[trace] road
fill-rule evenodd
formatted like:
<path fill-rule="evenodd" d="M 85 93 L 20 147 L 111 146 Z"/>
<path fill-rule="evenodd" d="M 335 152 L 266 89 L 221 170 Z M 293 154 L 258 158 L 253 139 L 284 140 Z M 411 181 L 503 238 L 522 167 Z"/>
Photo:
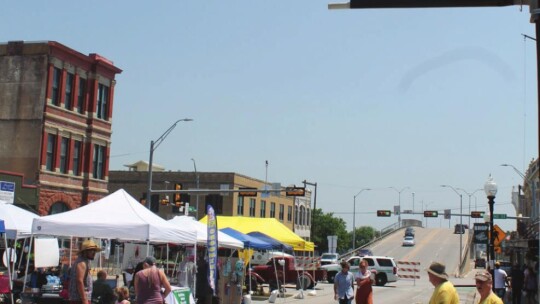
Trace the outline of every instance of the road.
<path fill-rule="evenodd" d="M 378 255 L 394 257 L 395 261 L 420 262 L 418 274 L 421 278 L 416 280 L 401 279 L 394 283 L 390 283 L 383 287 L 374 286 L 374 303 L 392 303 L 407 304 L 428 303 L 433 287 L 429 281 L 426 270 L 434 260 L 445 264 L 451 281 L 458 286 L 463 286 L 458 288 L 461 303 L 472 304 L 475 292 L 474 285 L 474 270 L 457 277 L 457 273 L 459 257 L 459 234 L 453 234 L 453 229 L 443 228 L 425 228 L 415 227 L 415 234 L 416 245 L 412 247 L 402 247 L 403 230 L 398 231 L 371 247 L 374 255 Z M 289 298 L 280 298 L 274 303 L 283 303 L 302 302 L 311 304 L 336 303 L 333 299 L 333 285 L 324 283 L 318 283 L 315 296 L 309 295 L 309 292 L 304 292 L 304 299 L 293 298 L 300 292 L 292 288 L 287 288 Z M 254 298 L 253 303 L 268 303 L 267 298 Z M 463 234 L 463 247 L 467 242 L 469 234 Z M 398 267 L 408 267 L 410 266 L 398 265 Z"/>

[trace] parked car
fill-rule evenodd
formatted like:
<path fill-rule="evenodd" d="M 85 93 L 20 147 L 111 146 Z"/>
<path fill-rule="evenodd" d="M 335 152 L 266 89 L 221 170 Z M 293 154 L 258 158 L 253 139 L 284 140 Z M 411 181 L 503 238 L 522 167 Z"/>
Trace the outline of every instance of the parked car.
<path fill-rule="evenodd" d="M 322 266 L 323 265 L 334 264 L 338 263 L 339 258 L 339 254 L 335 253 L 322 253 L 320 261 Z"/>
<path fill-rule="evenodd" d="M 365 260 L 368 265 L 368 269 L 371 270 L 374 277 L 375 285 L 382 286 L 389 282 L 395 282 L 398 280 L 397 271 L 397 267 L 393 258 L 380 256 L 366 256 L 362 257 L 356 256 L 352 256 L 347 261 L 350 265 L 350 271 L 355 274 L 359 271 L 359 267 L 360 261 Z M 329 283 L 333 283 L 335 275 L 341 270 L 341 266 L 338 264 L 331 264 L 320 267 L 326 270 L 327 280 Z"/>
<path fill-rule="evenodd" d="M 415 244 L 415 240 L 413 236 L 405 236 L 403 240 L 402 246 L 414 246 Z"/>

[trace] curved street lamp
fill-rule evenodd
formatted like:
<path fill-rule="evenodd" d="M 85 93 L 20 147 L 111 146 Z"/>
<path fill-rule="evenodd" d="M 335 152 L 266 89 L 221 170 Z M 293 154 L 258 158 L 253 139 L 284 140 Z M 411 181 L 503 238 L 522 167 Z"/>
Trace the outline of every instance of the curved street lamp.
<path fill-rule="evenodd" d="M 194 120 L 190 118 L 178 119 L 173 125 L 171 125 L 156 141 L 152 140 L 150 144 L 150 148 L 149 163 L 148 171 L 149 171 L 148 178 L 147 193 L 146 206 L 149 210 L 151 206 L 151 198 L 152 188 L 151 190 L 152 183 L 153 157 L 153 153 L 159 146 L 168 135 L 169 135 L 179 122 L 188 122 Z"/>
<path fill-rule="evenodd" d="M 456 189 L 461 191 L 468 195 L 469 199 L 469 222 L 468 226 L 471 227 L 471 198 L 476 192 L 484 190 L 482 189 L 477 189 L 470 193 L 465 190 L 466 189 L 460 188 L 456 188 Z"/>
<path fill-rule="evenodd" d="M 493 212 L 495 201 L 494 201 L 497 190 L 497 185 L 490 174 L 484 186 L 484 190 L 487 196 L 488 200 L 490 215 L 489 229 L 490 229 L 489 252 L 488 259 L 492 274 L 493 276 L 494 258 L 495 254 L 494 249 L 494 240 L 495 240 L 493 220 Z"/>
<path fill-rule="evenodd" d="M 355 211 L 356 201 L 356 197 L 360 195 L 363 191 L 368 191 L 372 189 L 370 188 L 362 188 L 355 196 L 354 194 L 353 203 L 353 233 L 352 248 L 354 251 L 355 247 L 355 232 L 356 228 L 355 223 L 356 214 Z"/>
<path fill-rule="evenodd" d="M 461 272 L 461 267 L 463 256 L 463 250 L 462 241 L 463 235 L 462 210 L 462 194 L 458 192 L 455 188 L 449 185 L 441 185 L 441 187 L 451 188 L 460 198 L 460 225 L 461 227 L 459 231 L 460 231 L 460 239 L 459 254 L 458 273 L 459 275 Z"/>
<path fill-rule="evenodd" d="M 410 187 L 406 186 L 408 187 L 405 187 L 400 190 L 394 187 L 387 187 L 394 190 L 398 193 L 398 204 L 399 208 L 398 221 L 398 228 L 401 227 L 401 205 L 400 201 L 401 193 L 402 192 L 407 189 L 410 189 Z"/>

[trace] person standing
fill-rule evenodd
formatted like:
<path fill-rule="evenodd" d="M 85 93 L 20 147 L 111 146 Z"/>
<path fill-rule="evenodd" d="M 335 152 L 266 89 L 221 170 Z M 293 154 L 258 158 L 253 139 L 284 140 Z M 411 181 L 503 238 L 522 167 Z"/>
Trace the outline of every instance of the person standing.
<path fill-rule="evenodd" d="M 171 291 L 171 286 L 163 271 L 156 267 L 156 258 L 149 256 L 143 262 L 143 269 L 136 274 L 134 278 L 134 284 L 137 303 L 152 304 L 163 304 L 164 300 Z M 161 288 L 165 288 L 163 294 L 161 292 Z"/>
<path fill-rule="evenodd" d="M 503 299 L 505 295 L 506 291 L 506 283 L 508 275 L 507 274 L 503 269 L 500 269 L 500 262 L 497 261 L 495 264 L 494 275 L 494 288 L 495 292 L 499 298 Z"/>
<path fill-rule="evenodd" d="M 356 298 L 355 300 L 356 304 L 373 304 L 373 294 L 372 285 L 373 283 L 371 277 L 371 271 L 367 268 L 368 266 L 366 261 L 362 260 L 359 265 L 359 272 L 355 276 L 356 284 L 357 282 Z"/>
<path fill-rule="evenodd" d="M 476 289 L 480 295 L 480 299 L 478 304 L 503 304 L 503 302 L 492 290 L 493 284 L 491 275 L 487 270 L 483 270 L 476 273 L 475 277 Z"/>
<path fill-rule="evenodd" d="M 435 288 L 428 304 L 460 304 L 458 293 L 452 283 L 448 280 L 448 276 L 445 271 L 445 265 L 437 262 L 433 262 L 427 271 L 428 273 L 429 280 Z"/>
<path fill-rule="evenodd" d="M 527 304 L 538 303 L 537 296 L 538 296 L 537 281 L 537 274 L 533 271 L 533 267 L 531 266 L 526 266 L 525 270 L 524 271 L 524 287 L 523 285 L 525 292 L 525 303 Z"/>
<path fill-rule="evenodd" d="M 354 275 L 349 271 L 350 267 L 349 263 L 343 260 L 340 264 L 342 269 L 334 278 L 334 298 L 339 301 L 339 304 L 351 304 L 354 297 Z"/>
<path fill-rule="evenodd" d="M 78 253 L 78 257 L 73 264 L 70 271 L 69 291 L 69 304 L 87 304 L 91 301 L 92 287 L 92 278 L 89 274 L 90 270 L 89 261 L 94 260 L 96 252 L 103 250 L 95 244 L 93 240 L 84 240 Z"/>

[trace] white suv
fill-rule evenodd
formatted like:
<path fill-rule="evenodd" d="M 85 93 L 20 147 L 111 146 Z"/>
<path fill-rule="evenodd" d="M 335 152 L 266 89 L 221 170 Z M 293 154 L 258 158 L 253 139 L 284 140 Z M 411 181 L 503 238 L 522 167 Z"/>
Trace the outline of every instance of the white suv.
<path fill-rule="evenodd" d="M 320 258 L 320 261 L 321 265 L 335 264 L 338 263 L 339 255 L 340 254 L 334 253 L 323 253 Z"/>
<path fill-rule="evenodd" d="M 357 256 L 352 256 L 347 261 L 350 265 L 350 271 L 355 274 L 359 271 L 359 267 L 360 261 L 365 260 L 368 265 L 368 269 L 375 273 L 375 282 L 377 286 L 383 286 L 389 282 L 395 282 L 398 280 L 397 271 L 397 267 L 393 258 L 380 256 L 365 256 L 361 257 Z M 329 283 L 333 283 L 335 275 L 341 270 L 340 264 L 331 264 L 322 266 L 320 267 L 327 270 L 327 279 Z"/>

